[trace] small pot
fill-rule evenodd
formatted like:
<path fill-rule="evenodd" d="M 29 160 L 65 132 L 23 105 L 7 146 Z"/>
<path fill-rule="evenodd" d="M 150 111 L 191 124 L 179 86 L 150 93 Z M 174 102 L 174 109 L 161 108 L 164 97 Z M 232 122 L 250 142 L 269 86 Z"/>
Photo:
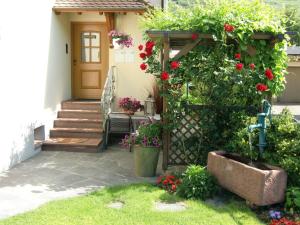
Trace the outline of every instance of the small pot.
<path fill-rule="evenodd" d="M 138 145 L 133 146 L 134 152 L 135 172 L 136 176 L 145 177 L 151 177 L 156 176 L 156 172 L 159 158 L 160 148 L 154 147 L 145 147 Z"/>
<path fill-rule="evenodd" d="M 118 41 L 120 40 L 118 37 L 117 39 L 113 39 L 113 43 L 114 49 L 123 49 L 124 46 L 119 44 Z"/>

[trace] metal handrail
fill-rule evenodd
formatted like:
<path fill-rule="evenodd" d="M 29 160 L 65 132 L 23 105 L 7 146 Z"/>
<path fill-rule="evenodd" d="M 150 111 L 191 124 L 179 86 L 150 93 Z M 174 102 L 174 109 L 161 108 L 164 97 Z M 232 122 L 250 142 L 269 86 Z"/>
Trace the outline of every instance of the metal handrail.
<path fill-rule="evenodd" d="M 112 66 L 109 70 L 103 90 L 101 98 L 101 106 L 103 118 L 103 128 L 105 129 L 106 122 L 108 118 L 108 116 L 111 112 L 112 110 L 112 106 L 115 96 L 115 92 L 116 74 L 116 66 Z"/>

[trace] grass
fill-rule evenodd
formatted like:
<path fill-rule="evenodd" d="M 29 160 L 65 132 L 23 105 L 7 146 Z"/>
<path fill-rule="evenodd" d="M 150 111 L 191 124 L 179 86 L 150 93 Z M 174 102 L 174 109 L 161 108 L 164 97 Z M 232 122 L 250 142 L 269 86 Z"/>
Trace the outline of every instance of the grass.
<path fill-rule="evenodd" d="M 154 186 L 147 184 L 134 184 L 136 185 L 122 186 L 104 189 L 84 196 L 69 199 L 50 202 L 35 210 L 0 221 L 0 225 L 144 225 L 148 224 L 159 225 L 255 225 L 264 224 L 259 221 L 253 212 L 251 212 L 244 202 L 231 199 L 228 203 L 221 207 L 216 207 L 203 201 L 187 200 L 183 200 L 178 197 L 167 194 L 163 191 Z M 154 209 L 154 202 L 161 201 L 171 202 L 184 201 L 187 206 L 187 210 L 180 212 L 159 212 Z M 124 203 L 123 209 L 112 209 L 107 207 L 108 203 L 119 201 Z"/>

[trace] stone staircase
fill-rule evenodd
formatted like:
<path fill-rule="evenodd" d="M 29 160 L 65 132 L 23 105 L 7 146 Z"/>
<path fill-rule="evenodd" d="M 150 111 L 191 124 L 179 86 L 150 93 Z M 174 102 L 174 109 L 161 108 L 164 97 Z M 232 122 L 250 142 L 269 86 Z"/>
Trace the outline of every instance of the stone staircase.
<path fill-rule="evenodd" d="M 45 141 L 42 146 L 42 150 L 47 151 L 59 151 L 82 152 L 99 152 L 102 141 L 102 118 L 99 101 L 74 101 L 70 100 L 62 102 L 61 109 L 58 113 L 57 118 L 54 122 L 54 128 L 50 130 L 50 139 Z"/>

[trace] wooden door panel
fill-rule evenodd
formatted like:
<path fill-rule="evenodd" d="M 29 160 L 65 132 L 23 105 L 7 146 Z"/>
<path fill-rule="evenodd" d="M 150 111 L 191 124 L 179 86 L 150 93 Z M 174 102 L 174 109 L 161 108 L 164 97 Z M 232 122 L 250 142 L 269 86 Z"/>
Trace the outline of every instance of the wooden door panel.
<path fill-rule="evenodd" d="M 108 51 L 109 45 L 106 25 L 102 23 L 74 23 L 72 26 L 73 38 L 72 36 L 73 48 L 72 54 L 73 64 L 72 68 L 73 90 L 73 97 L 76 99 L 100 99 L 102 93 L 103 87 L 108 69 Z"/>

